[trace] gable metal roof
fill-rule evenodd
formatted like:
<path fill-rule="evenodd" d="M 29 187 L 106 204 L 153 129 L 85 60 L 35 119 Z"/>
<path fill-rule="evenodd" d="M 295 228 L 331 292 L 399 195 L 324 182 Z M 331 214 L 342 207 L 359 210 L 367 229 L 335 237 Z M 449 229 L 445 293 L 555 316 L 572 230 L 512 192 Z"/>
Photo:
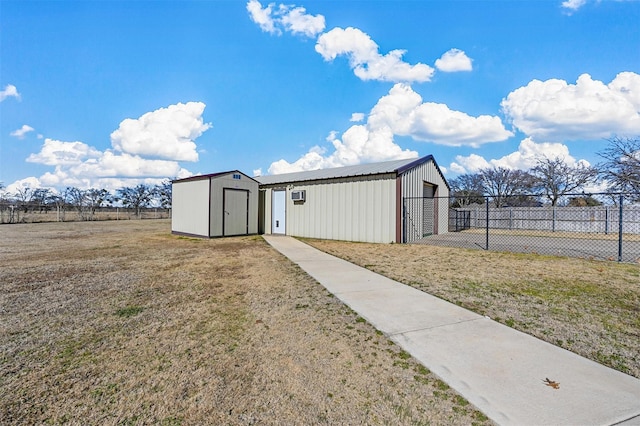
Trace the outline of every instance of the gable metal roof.
<path fill-rule="evenodd" d="M 214 178 L 224 175 L 230 174 L 232 173 L 236 174 L 240 174 L 247 178 L 247 179 L 257 181 L 256 179 L 249 176 L 243 173 L 238 170 L 229 170 L 231 171 L 220 172 L 202 175 L 195 175 L 190 177 L 179 179 L 173 180 L 172 183 L 177 183 L 193 181 Z"/>
<path fill-rule="evenodd" d="M 434 161 L 432 155 L 417 159 L 407 159 L 357 165 L 308 171 L 253 177 L 262 185 L 281 184 L 295 182 L 332 179 L 361 176 L 375 175 L 393 173 L 401 174 L 407 170 L 424 163 L 428 161 Z"/>

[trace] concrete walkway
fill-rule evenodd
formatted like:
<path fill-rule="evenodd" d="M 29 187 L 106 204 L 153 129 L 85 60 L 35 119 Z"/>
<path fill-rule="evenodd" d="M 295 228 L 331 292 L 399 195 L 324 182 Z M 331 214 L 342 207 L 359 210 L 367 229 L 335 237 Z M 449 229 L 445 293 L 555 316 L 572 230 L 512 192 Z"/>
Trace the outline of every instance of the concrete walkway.
<path fill-rule="evenodd" d="M 315 249 L 291 237 L 264 234 L 265 241 L 294 262 L 362 317 L 392 340 L 463 396 L 496 423 L 504 425 L 640 425 L 640 380 L 611 369 L 425 293 Z M 559 384 L 558 390 L 544 384 L 546 378 Z"/>

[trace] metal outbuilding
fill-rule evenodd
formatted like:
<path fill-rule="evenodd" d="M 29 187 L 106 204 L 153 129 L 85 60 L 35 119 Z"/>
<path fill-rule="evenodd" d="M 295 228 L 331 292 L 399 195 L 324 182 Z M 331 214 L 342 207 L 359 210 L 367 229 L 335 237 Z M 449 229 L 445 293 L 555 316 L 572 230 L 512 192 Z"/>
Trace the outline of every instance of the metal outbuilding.
<path fill-rule="evenodd" d="M 383 243 L 411 241 L 418 237 L 447 232 L 448 228 L 448 206 L 445 197 L 449 197 L 449 187 L 432 155 L 420 158 L 275 175 L 262 176 L 254 178 L 260 183 L 259 233 L 282 234 L 301 237 Z M 412 198 L 428 200 L 420 210 L 411 216 L 406 213 L 405 201 Z"/>
<path fill-rule="evenodd" d="M 236 170 L 232 171 L 196 176 L 172 181 L 172 233 L 204 237 L 217 237 L 256 234 L 258 230 L 258 196 L 259 186 L 256 180 Z"/>

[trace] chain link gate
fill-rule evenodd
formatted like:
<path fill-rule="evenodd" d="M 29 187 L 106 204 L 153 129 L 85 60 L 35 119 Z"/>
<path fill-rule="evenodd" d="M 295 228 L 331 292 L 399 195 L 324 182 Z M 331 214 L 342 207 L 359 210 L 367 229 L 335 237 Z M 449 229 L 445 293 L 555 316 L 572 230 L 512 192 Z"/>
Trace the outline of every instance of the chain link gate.
<path fill-rule="evenodd" d="M 415 242 L 424 238 L 435 234 L 436 224 L 436 199 L 433 197 L 423 198 L 425 197 L 408 197 L 403 199 L 403 242 L 408 243 Z"/>

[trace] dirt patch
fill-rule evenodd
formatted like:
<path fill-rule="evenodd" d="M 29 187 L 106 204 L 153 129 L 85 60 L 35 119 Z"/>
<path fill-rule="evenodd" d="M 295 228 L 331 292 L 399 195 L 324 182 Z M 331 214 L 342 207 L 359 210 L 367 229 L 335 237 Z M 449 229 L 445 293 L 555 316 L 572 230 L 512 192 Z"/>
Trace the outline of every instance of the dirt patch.
<path fill-rule="evenodd" d="M 0 274 L 0 412 L 3 424 L 398 424 L 488 424 L 488 420 L 451 389 L 339 301 L 297 267 L 257 237 L 204 240 L 170 235 L 169 221 L 136 221 L 1 225 Z"/>
<path fill-rule="evenodd" d="M 509 326 L 636 377 L 640 377 L 640 265 L 530 254 L 506 253 L 422 245 L 375 244 L 315 240 L 304 241 L 322 250 L 501 322 Z"/>

